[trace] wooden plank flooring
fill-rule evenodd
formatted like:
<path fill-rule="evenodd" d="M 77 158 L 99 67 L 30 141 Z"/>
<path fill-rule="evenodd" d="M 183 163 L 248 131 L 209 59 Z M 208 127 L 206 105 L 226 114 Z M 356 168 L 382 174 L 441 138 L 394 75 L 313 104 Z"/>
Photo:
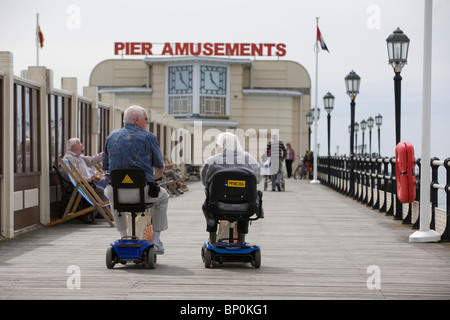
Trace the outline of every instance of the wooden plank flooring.
<path fill-rule="evenodd" d="M 183 195 L 169 199 L 169 229 L 161 235 L 166 253 L 158 258 L 156 270 L 141 269 L 133 264 L 121 265 L 110 270 L 105 267 L 106 247 L 119 236 L 117 231 L 102 220 L 94 226 L 75 221 L 36 230 L 13 239 L 0 241 L 0 299 L 154 299 L 189 300 L 193 299 L 244 300 L 272 299 L 277 300 L 310 299 L 450 299 L 450 243 L 409 243 L 408 238 L 413 232 L 412 228 L 368 208 L 321 185 L 311 185 L 309 181 L 286 180 L 286 192 L 264 192 L 265 219 L 253 222 L 247 240 L 262 247 L 262 264 L 260 269 L 254 269 L 248 264 L 237 264 L 205 269 L 201 260 L 200 249 L 207 236 L 201 205 L 204 199 L 203 189 L 200 182 L 189 182 L 189 191 Z M 368 290 L 367 282 L 372 273 L 368 273 L 368 266 L 378 266 L 380 271 L 380 289 Z M 73 275 L 70 266 L 76 266 L 80 272 L 80 289 L 68 289 L 68 280 Z"/>

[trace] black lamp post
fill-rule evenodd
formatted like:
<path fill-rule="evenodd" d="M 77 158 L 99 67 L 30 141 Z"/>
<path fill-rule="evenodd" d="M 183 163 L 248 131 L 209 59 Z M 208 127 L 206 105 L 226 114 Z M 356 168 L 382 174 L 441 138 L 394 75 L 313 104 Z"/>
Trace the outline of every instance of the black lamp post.
<path fill-rule="evenodd" d="M 354 145 L 354 134 L 355 112 L 355 108 L 356 104 L 355 101 L 356 97 L 359 93 L 360 85 L 361 78 L 352 70 L 345 78 L 346 90 L 347 93 L 351 99 L 351 123 L 350 146 L 350 159 L 351 157 L 350 166 L 350 195 L 354 197 L 354 176 L 353 165 Z"/>
<path fill-rule="evenodd" d="M 372 129 L 374 125 L 374 119 L 372 117 L 368 117 L 370 118 L 367 121 L 367 125 L 369 129 L 369 155 L 371 158 L 372 154 Z"/>
<path fill-rule="evenodd" d="M 395 101 L 395 108 L 396 130 L 396 144 L 400 143 L 401 135 L 401 82 L 402 78 L 400 74 L 403 68 L 407 63 L 410 39 L 403 33 L 403 31 L 398 28 L 386 39 L 388 51 L 389 64 L 391 64 L 395 73 L 394 81 Z"/>
<path fill-rule="evenodd" d="M 324 105 L 324 107 L 327 113 L 327 121 L 328 141 L 328 156 L 330 156 L 330 136 L 331 130 L 330 132 L 331 124 L 331 113 L 334 108 L 335 97 L 329 92 L 323 97 Z"/>
<path fill-rule="evenodd" d="M 331 130 L 330 132 L 331 124 L 331 113 L 334 108 L 335 97 L 329 92 L 323 97 L 324 105 L 324 107 L 327 113 L 327 121 L 328 147 L 328 151 L 327 166 L 328 184 L 330 184 L 330 138 Z"/>
<path fill-rule="evenodd" d="M 382 124 L 383 117 L 379 114 L 375 117 L 375 122 L 378 128 L 378 156 L 381 156 L 380 147 L 380 128 Z"/>
<path fill-rule="evenodd" d="M 367 122 L 366 120 L 362 120 L 360 123 L 362 132 L 362 150 L 361 154 L 364 155 L 365 155 L 365 131 L 367 127 Z"/>
<path fill-rule="evenodd" d="M 306 114 L 306 121 L 309 127 L 308 132 L 309 133 L 308 137 L 309 145 L 308 150 L 311 150 L 311 126 L 313 122 L 313 116 L 311 111 Z"/>

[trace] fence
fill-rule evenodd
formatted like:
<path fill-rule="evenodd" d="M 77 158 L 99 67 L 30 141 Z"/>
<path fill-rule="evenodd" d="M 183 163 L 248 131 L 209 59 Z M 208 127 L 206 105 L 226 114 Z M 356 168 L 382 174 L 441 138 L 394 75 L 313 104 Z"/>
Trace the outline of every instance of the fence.
<path fill-rule="evenodd" d="M 30 67 L 22 72 L 20 77 L 13 74 L 13 53 L 0 51 L 0 150 L 0 237 L 11 238 L 57 219 L 61 211 L 61 192 L 56 173 L 52 167 L 65 152 L 65 142 L 72 137 L 78 137 L 84 143 L 86 154 L 91 155 L 102 151 L 106 137 L 112 130 L 122 127 L 123 111 L 128 105 L 140 102 L 139 97 L 131 96 L 127 98 L 116 99 L 115 95 L 108 93 L 100 95 L 97 87 L 83 87 L 83 97 L 77 94 L 77 79 L 68 77 L 61 78 L 61 89 L 53 88 L 53 71 L 44 67 Z M 157 137 L 165 156 L 170 156 L 170 150 L 175 142 L 171 141 L 171 135 L 174 130 L 187 127 L 166 114 L 160 114 L 147 107 L 151 115 L 150 129 Z"/>
<path fill-rule="evenodd" d="M 402 204 L 397 198 L 397 194 L 395 167 L 395 158 L 352 157 L 318 157 L 318 179 L 325 185 L 345 195 L 350 196 L 361 204 L 384 213 L 396 220 L 402 220 L 402 224 L 411 224 L 413 230 L 419 228 L 420 177 L 421 159 L 416 159 L 416 198 L 414 202 L 407 204 Z M 441 234 L 441 241 L 450 241 L 450 157 L 443 161 L 434 158 L 430 160 L 431 166 L 431 183 L 430 187 L 431 213 L 431 219 L 430 228 L 435 230 Z M 439 208 L 438 190 L 444 190 L 446 198 L 446 209 Z M 439 182 L 438 168 L 444 168 L 446 172 L 446 180 L 445 184 Z"/>

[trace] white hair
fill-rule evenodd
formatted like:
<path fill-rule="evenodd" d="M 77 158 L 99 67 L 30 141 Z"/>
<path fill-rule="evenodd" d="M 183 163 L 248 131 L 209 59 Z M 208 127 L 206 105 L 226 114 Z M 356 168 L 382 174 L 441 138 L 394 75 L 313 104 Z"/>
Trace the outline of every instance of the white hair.
<path fill-rule="evenodd" d="M 146 111 L 143 107 L 135 105 L 131 106 L 129 106 L 124 112 L 124 118 L 123 122 L 126 124 L 129 123 L 133 123 L 133 122 L 136 117 L 141 118 L 147 116 L 147 112 Z"/>
<path fill-rule="evenodd" d="M 219 134 L 216 139 L 216 144 L 218 147 L 222 147 L 224 151 L 228 151 L 235 152 L 233 151 L 241 152 L 243 151 L 242 147 L 237 136 L 229 132 L 225 132 Z"/>
<path fill-rule="evenodd" d="M 66 143 L 66 149 L 67 151 L 71 151 L 72 147 L 79 141 L 81 142 L 79 138 L 73 138 L 69 139 Z"/>

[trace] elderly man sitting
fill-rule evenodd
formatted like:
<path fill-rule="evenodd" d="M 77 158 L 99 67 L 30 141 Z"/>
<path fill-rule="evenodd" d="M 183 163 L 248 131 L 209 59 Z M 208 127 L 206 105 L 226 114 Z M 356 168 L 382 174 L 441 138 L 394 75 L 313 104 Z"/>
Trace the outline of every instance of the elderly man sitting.
<path fill-rule="evenodd" d="M 102 162 L 103 158 L 103 152 L 98 154 L 94 156 L 88 156 L 84 155 L 84 146 L 78 138 L 70 138 L 66 143 L 66 152 L 63 158 L 70 160 L 71 164 L 76 167 L 76 168 L 86 181 L 88 181 L 92 187 L 102 200 L 105 200 L 104 188 L 100 187 L 95 183 L 105 179 L 101 177 L 94 175 L 90 167 L 98 164 Z"/>

